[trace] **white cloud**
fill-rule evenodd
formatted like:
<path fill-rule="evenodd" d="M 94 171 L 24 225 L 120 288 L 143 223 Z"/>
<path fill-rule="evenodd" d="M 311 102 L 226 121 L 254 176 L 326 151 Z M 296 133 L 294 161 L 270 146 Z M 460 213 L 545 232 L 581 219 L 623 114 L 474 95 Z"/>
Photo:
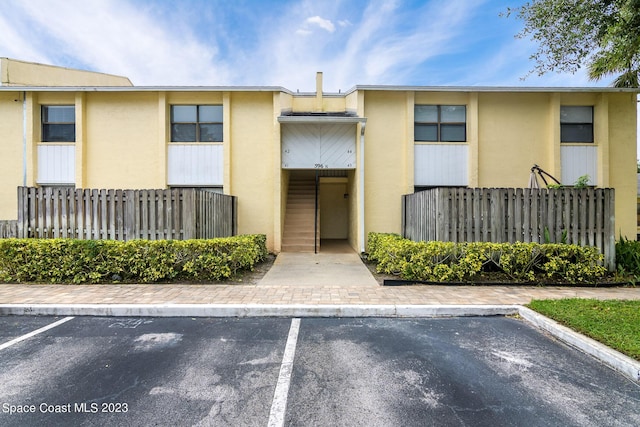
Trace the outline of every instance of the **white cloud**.
<path fill-rule="evenodd" d="M 0 10 L 0 28 L 2 28 L 2 35 L 0 38 L 0 56 L 35 62 L 48 62 L 52 60 L 46 53 L 42 51 L 34 44 L 32 38 L 24 38 L 24 32 L 20 30 L 24 23 L 16 16 L 3 14 L 4 10 Z"/>
<path fill-rule="evenodd" d="M 409 11 L 400 8 L 396 1 L 372 1 L 363 13 L 362 20 L 354 26 L 353 33 L 347 42 L 345 51 L 341 56 L 341 81 L 356 77 L 353 83 L 372 84 L 404 84 L 408 75 L 430 58 L 454 51 L 461 42 L 456 39 L 465 27 L 465 22 L 479 5 L 462 0 L 451 0 L 444 4 L 440 2 L 429 2 L 423 8 Z"/>
<path fill-rule="evenodd" d="M 295 33 L 301 36 L 308 36 L 312 34 L 312 31 L 304 29 L 298 29 Z"/>
<path fill-rule="evenodd" d="M 138 8 L 122 0 L 104 0 L 82 1 L 57 0 L 51 1 L 31 0 L 27 2 L 17 2 L 9 6 L 20 10 L 29 22 L 29 27 L 37 27 L 41 35 L 38 48 L 56 50 L 59 56 L 71 58 L 78 63 L 102 72 L 126 75 L 137 85 L 153 85 L 160 84 L 173 85 L 202 84 L 206 82 L 229 82 L 228 73 L 225 67 L 215 62 L 216 47 L 199 42 L 189 29 L 153 19 L 147 10 Z M 15 31 L 14 23 L 2 30 Z M 7 46 L 0 46 L 4 50 Z"/>
<path fill-rule="evenodd" d="M 335 30 L 335 25 L 329 20 L 321 18 L 323 17 L 317 16 L 312 16 L 314 17 L 307 18 L 305 22 L 308 24 L 312 24 L 317 26 L 325 30 L 330 33 L 333 33 Z"/>

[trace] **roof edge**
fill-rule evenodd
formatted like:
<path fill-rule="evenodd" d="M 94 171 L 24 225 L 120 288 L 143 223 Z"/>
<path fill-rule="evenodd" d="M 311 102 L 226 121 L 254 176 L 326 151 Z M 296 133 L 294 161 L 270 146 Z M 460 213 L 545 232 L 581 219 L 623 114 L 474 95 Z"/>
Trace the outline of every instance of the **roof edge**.
<path fill-rule="evenodd" d="M 346 96 L 358 91 L 401 91 L 424 92 L 479 92 L 492 93 L 503 92 L 526 93 L 551 93 L 555 92 L 566 93 L 578 92 L 587 93 L 640 93 L 640 88 L 590 87 L 536 87 L 514 86 L 412 86 L 390 85 L 357 85 L 346 91 L 340 92 L 323 92 L 323 96 L 330 97 L 339 97 Z M 55 91 L 66 92 L 196 92 L 200 91 L 211 92 L 279 92 L 294 96 L 316 96 L 315 92 L 295 92 L 281 86 L 42 86 L 20 85 L 0 85 L 0 91 L 32 91 L 51 92 Z"/>
<path fill-rule="evenodd" d="M 406 86 L 400 85 L 356 85 L 347 91 L 346 94 L 358 91 L 404 91 L 427 92 L 522 92 L 520 93 L 529 92 L 547 93 L 556 92 L 601 92 L 614 93 L 618 92 L 625 93 L 640 93 L 640 88 L 619 88 L 607 86 L 608 87 L 554 87 L 532 86 L 420 86 L 410 85 Z"/>

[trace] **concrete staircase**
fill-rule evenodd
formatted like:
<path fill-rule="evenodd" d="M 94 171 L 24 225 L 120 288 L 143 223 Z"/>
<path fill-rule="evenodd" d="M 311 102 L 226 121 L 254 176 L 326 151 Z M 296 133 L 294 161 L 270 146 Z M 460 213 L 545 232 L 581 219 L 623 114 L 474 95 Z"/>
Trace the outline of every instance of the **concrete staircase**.
<path fill-rule="evenodd" d="M 282 244 L 282 252 L 314 252 L 314 230 L 315 208 L 315 178 L 298 178 L 292 176 L 289 185 Z M 317 246 L 319 250 L 320 241 L 319 226 L 317 232 Z"/>

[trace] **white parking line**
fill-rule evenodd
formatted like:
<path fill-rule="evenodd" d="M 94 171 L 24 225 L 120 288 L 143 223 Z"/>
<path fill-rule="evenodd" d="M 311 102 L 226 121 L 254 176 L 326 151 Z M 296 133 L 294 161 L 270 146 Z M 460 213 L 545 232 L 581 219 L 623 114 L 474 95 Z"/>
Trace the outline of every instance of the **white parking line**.
<path fill-rule="evenodd" d="M 300 318 L 294 318 L 292 321 L 285 349 L 278 379 L 270 412 L 268 426 L 271 427 L 280 427 L 284 425 L 284 418 L 286 411 L 288 392 L 291 378 L 300 322 Z"/>
<path fill-rule="evenodd" d="M 29 333 L 16 338 L 5 343 L 0 345 L 0 350 L 2 350 L 20 342 L 27 339 L 60 325 L 68 321 L 73 319 L 75 317 L 66 317 L 62 319 L 43 327 Z"/>

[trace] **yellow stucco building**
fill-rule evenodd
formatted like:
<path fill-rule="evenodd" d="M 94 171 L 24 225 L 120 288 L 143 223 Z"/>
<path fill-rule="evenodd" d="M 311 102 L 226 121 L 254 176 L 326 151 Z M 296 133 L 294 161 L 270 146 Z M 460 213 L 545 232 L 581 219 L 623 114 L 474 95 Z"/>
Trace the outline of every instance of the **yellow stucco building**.
<path fill-rule="evenodd" d="M 28 63 L 2 58 L 0 94 L 0 221 L 17 219 L 17 186 L 74 186 L 78 188 L 143 189 L 198 186 L 238 197 L 238 233 L 266 233 L 270 251 L 303 250 L 310 237 L 302 231 L 314 227 L 305 218 L 309 210 L 317 211 L 318 236 L 327 239 L 347 239 L 354 250 L 364 251 L 367 232 L 401 232 L 401 195 L 434 186 L 484 187 L 526 187 L 532 165 L 537 164 L 566 184 L 573 184 L 579 176 L 589 175 L 591 185 L 615 188 L 616 230 L 632 239 L 636 234 L 636 90 L 607 88 L 547 88 L 356 86 L 344 93 L 324 93 L 321 72 L 316 77 L 316 92 L 299 93 L 280 87 L 136 87 L 123 77 Z M 318 184 L 318 209 L 308 203 L 315 203 L 316 175 Z"/>

